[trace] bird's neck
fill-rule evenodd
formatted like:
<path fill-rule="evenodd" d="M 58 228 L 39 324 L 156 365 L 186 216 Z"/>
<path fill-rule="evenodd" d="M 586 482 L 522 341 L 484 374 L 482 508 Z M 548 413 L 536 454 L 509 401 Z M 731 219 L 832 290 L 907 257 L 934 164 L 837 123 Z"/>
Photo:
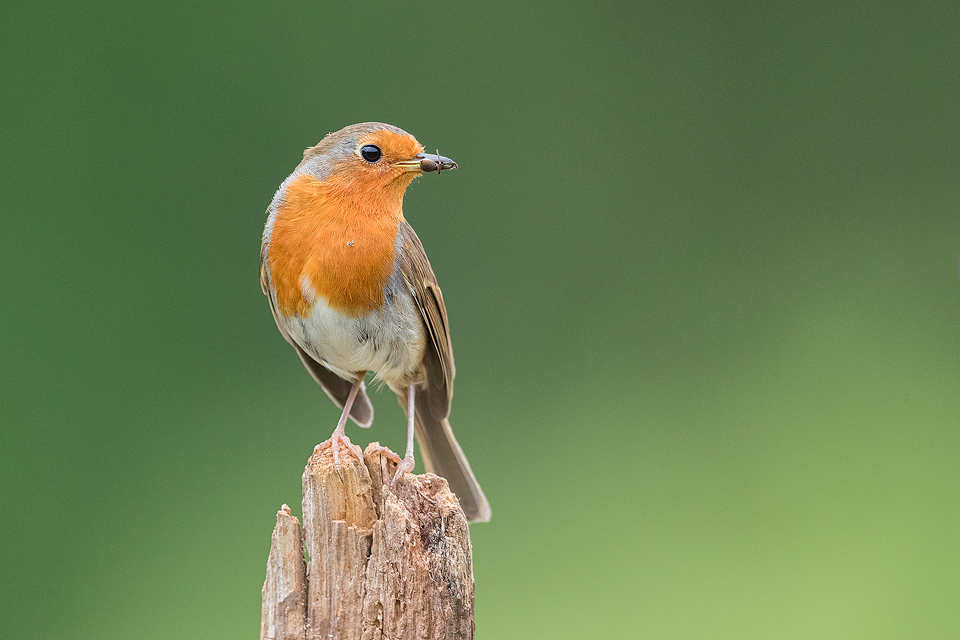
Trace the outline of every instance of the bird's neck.
<path fill-rule="evenodd" d="M 396 264 L 398 225 L 402 220 L 402 199 L 406 184 L 367 185 L 362 189 L 346 180 L 320 180 L 304 173 L 289 183 L 277 210 L 268 253 L 268 264 L 280 311 L 287 316 L 306 316 L 318 299 L 343 314 L 355 317 L 367 314 L 384 303 L 384 290 Z"/>

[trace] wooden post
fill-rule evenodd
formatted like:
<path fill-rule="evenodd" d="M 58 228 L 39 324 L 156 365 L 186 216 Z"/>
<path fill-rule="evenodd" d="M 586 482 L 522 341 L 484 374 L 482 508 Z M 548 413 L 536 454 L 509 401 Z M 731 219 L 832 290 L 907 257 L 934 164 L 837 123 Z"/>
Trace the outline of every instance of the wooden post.
<path fill-rule="evenodd" d="M 432 474 L 401 476 L 392 492 L 386 487 L 396 467 L 374 442 L 364 451 L 364 464 L 341 448 L 341 474 L 335 472 L 330 448 L 310 457 L 303 475 L 303 530 L 286 505 L 277 514 L 263 591 L 261 640 L 362 640 L 442 638 L 474 638 L 474 590 L 471 547 L 466 519 L 446 480 Z M 304 549 L 310 561 L 304 563 Z"/>

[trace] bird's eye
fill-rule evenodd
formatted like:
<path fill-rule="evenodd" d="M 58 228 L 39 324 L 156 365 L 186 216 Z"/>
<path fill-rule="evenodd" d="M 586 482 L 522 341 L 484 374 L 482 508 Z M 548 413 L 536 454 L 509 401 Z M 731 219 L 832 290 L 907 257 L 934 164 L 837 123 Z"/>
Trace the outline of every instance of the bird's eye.
<path fill-rule="evenodd" d="M 361 156 L 367 161 L 371 163 L 376 163 L 382 156 L 382 151 L 377 145 L 365 145 L 361 147 L 360 152 Z"/>

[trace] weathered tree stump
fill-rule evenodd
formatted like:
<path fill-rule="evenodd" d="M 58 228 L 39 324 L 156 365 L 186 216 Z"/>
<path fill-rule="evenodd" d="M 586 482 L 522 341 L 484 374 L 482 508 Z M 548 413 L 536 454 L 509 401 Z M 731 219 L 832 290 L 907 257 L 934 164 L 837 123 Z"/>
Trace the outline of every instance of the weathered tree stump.
<path fill-rule="evenodd" d="M 303 475 L 303 529 L 286 505 L 277 514 L 263 591 L 261 640 L 295 639 L 300 640 L 397 640 L 433 638 L 474 638 L 474 588 L 468 523 L 445 479 L 432 474 L 401 476 L 392 492 L 386 487 L 396 467 L 373 442 L 364 453 L 364 464 L 341 448 L 341 475 L 335 472 L 330 448 L 310 457 Z"/>

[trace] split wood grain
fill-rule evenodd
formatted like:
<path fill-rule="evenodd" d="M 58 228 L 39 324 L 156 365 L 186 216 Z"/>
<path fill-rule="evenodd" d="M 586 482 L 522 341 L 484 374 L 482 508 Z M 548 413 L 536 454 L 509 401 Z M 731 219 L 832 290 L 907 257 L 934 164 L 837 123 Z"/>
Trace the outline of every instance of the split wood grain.
<path fill-rule="evenodd" d="M 271 539 L 271 545 L 267 566 L 267 573 L 262 592 L 261 638 L 280 640 L 305 640 L 306 604 L 306 567 L 303 554 L 301 529 L 299 521 L 291 513 L 289 507 L 285 503 L 277 513 L 276 524 Z"/>

